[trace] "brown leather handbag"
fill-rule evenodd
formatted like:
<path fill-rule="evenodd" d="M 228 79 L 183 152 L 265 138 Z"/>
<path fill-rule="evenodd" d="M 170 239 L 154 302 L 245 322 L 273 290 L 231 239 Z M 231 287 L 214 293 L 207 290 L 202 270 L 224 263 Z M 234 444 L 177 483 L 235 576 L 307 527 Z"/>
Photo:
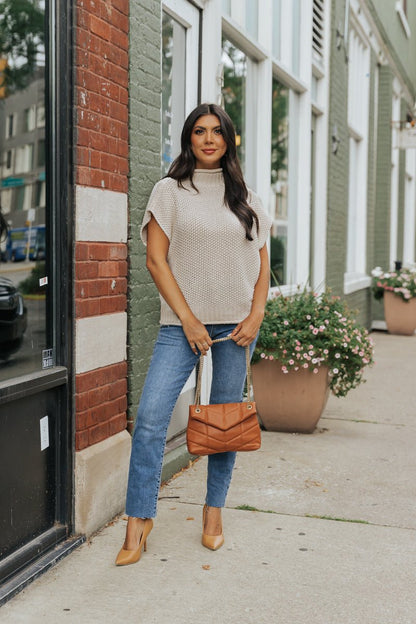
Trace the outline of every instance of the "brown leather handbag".
<path fill-rule="evenodd" d="M 251 376 L 249 347 L 247 345 L 246 350 L 247 384 L 247 400 L 240 403 L 235 403 L 200 405 L 202 371 L 204 356 L 200 357 L 195 398 L 195 405 L 189 405 L 189 416 L 187 430 L 187 444 L 189 452 L 194 455 L 207 455 L 230 451 L 250 451 L 259 449 L 261 445 L 261 435 L 257 415 L 256 405 L 251 396 Z M 212 342 L 221 342 L 230 338 L 226 337 Z"/>

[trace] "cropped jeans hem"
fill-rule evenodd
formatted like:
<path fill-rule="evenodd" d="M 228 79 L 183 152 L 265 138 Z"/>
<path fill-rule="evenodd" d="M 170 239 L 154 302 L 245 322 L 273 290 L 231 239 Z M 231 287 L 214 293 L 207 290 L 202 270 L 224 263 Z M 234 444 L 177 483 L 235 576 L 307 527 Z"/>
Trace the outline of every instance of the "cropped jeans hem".
<path fill-rule="evenodd" d="M 165 325 L 160 328 L 154 349 L 139 405 L 132 441 L 126 503 L 126 513 L 131 517 L 152 518 L 156 516 L 167 430 L 171 419 L 172 413 L 180 393 L 198 361 L 199 356 L 195 355 L 191 349 L 181 326 Z M 211 348 L 213 369 L 210 397 L 210 404 L 241 402 L 246 375 L 245 349 L 238 346 L 232 339 L 224 342 L 213 344 Z M 208 506 L 219 507 L 224 506 L 230 483 L 236 456 L 235 451 L 208 455 L 207 488 L 205 502 Z M 229 336 L 236 324 L 205 325 L 212 340 Z M 250 346 L 250 354 L 254 351 L 255 341 Z"/>

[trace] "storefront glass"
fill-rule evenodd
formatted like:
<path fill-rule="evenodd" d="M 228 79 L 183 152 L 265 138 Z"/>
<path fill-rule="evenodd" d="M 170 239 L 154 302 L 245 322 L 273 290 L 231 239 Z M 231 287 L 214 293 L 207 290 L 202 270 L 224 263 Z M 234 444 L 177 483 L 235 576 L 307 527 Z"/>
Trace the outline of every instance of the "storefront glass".
<path fill-rule="evenodd" d="M 5 0 L 1 7 L 3 14 L 0 18 L 0 123 L 0 197 L 1 219 L 0 270 L 0 381 L 32 372 L 51 365 L 53 361 L 53 351 L 47 353 L 46 322 L 46 309 L 48 288 L 45 265 L 47 259 L 45 141 L 45 0 L 28 0 L 23 4 L 9 0 Z"/>

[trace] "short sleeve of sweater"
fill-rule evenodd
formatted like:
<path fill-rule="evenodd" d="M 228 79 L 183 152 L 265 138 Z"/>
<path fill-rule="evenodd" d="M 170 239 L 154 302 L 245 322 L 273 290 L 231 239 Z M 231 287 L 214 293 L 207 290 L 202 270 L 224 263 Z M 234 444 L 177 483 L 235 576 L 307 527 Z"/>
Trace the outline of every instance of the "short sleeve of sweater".
<path fill-rule="evenodd" d="M 143 219 L 140 233 L 141 239 L 146 246 L 147 242 L 147 226 L 153 215 L 159 225 L 171 242 L 172 228 L 175 212 L 175 203 L 172 191 L 172 185 L 177 183 L 170 178 L 165 178 L 156 183 L 149 198 Z"/>
<path fill-rule="evenodd" d="M 249 190 L 248 197 L 248 202 L 250 206 L 256 213 L 258 217 L 259 221 L 259 227 L 257 236 L 258 242 L 258 248 L 260 249 L 264 246 L 267 241 L 269 236 L 272 223 L 271 217 L 266 213 L 264 209 L 261 201 L 258 195 L 256 195 L 253 191 Z M 256 232 L 256 229 L 254 225 L 254 232 Z"/>

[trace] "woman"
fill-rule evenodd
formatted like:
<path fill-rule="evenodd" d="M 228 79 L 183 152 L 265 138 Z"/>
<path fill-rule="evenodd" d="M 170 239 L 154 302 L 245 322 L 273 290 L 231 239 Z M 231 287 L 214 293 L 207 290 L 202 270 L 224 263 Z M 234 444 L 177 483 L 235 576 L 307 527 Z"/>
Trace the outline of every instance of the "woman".
<path fill-rule="evenodd" d="M 241 402 L 246 372 L 245 345 L 251 345 L 251 353 L 262 320 L 269 287 L 269 265 L 266 243 L 271 223 L 255 194 L 247 190 L 236 154 L 235 133 L 232 122 L 223 109 L 214 104 L 202 104 L 190 113 L 184 124 L 181 139 L 181 153 L 172 164 L 167 176 L 156 184 L 150 197 L 142 225 L 141 236 L 147 247 L 147 267 L 161 295 L 161 325 L 140 402 L 132 444 L 126 507 L 128 518 L 125 542 L 116 560 L 116 565 L 124 565 L 138 561 L 155 518 L 167 428 L 178 396 L 201 355 L 206 355 L 212 345 L 213 374 L 210 403 Z M 221 515 L 230 482 L 236 454 L 229 452 L 209 456 L 206 503 L 204 507 L 202 544 L 215 551 L 223 542 Z M 231 340 L 213 345 L 213 340 L 231 335 Z"/>

